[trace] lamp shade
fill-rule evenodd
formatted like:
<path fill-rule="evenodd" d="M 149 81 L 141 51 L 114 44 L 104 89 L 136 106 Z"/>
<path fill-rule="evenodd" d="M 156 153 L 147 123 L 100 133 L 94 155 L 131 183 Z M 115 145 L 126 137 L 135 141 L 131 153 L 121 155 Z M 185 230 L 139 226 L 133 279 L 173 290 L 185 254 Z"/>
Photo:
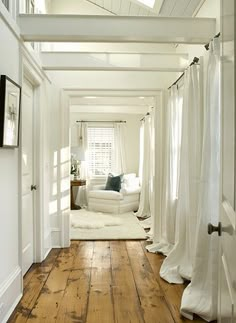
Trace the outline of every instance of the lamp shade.
<path fill-rule="evenodd" d="M 74 158 L 78 160 L 83 161 L 85 160 L 85 152 L 83 148 L 81 147 L 80 147 L 74 146 L 76 147 L 71 147 L 71 153 L 74 157 Z"/>

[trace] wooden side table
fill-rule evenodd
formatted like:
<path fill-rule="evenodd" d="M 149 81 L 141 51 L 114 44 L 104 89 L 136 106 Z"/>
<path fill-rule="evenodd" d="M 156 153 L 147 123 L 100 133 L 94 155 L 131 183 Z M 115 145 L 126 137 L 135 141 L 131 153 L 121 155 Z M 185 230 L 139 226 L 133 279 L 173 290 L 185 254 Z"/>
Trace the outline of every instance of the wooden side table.
<path fill-rule="evenodd" d="M 71 210 L 81 209 L 79 208 L 81 207 L 75 204 L 75 200 L 73 192 L 73 187 L 78 187 L 86 185 L 86 180 L 78 179 L 80 180 L 71 180 L 70 185 L 71 202 Z"/>

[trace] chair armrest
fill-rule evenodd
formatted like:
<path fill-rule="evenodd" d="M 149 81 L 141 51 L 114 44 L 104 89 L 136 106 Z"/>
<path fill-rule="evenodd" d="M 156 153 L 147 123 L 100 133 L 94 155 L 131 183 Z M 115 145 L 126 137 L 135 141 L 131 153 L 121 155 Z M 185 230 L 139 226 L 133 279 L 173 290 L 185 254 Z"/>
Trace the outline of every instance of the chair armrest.
<path fill-rule="evenodd" d="M 105 185 L 103 184 L 101 185 L 94 185 L 91 190 L 104 190 L 105 189 Z"/>
<path fill-rule="evenodd" d="M 125 195 L 137 194 L 141 192 L 141 188 L 139 187 L 131 187 L 129 188 L 123 188 L 120 190 L 120 194 L 121 192 L 124 196 Z"/>

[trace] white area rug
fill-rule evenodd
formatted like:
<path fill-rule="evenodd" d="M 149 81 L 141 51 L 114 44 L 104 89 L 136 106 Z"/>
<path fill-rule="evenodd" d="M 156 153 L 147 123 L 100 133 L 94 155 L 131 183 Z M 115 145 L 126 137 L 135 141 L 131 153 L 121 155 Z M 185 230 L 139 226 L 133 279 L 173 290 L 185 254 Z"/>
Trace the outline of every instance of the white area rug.
<path fill-rule="evenodd" d="M 110 214 L 98 212 L 91 212 L 83 209 L 81 210 L 75 210 L 71 211 L 71 236 L 70 234 L 72 240 L 118 240 L 141 239 L 146 239 L 147 236 L 145 231 L 140 224 L 138 219 L 134 216 L 132 212 L 121 214 Z"/>

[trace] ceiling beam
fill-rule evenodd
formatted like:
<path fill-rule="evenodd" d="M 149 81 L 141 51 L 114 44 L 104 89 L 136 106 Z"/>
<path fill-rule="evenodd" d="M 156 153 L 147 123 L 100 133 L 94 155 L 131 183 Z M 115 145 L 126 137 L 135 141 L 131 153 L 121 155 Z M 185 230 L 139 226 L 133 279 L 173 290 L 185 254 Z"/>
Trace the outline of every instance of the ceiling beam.
<path fill-rule="evenodd" d="M 204 44 L 208 42 L 215 34 L 216 20 L 212 18 L 154 17 L 101 16 L 77 15 L 47 15 L 37 14 L 35 15 L 19 15 L 19 24 L 23 40 L 27 41 L 50 42 L 132 42 L 171 43 Z"/>
<path fill-rule="evenodd" d="M 105 113 L 130 114 L 143 114 L 149 110 L 150 106 L 148 105 L 139 107 L 135 106 L 124 106 L 126 105 L 120 106 L 90 106 L 70 105 L 70 112 L 79 113 L 97 113 L 102 114 L 100 113 Z M 154 104 L 153 104 L 151 105 L 156 105 Z"/>
<path fill-rule="evenodd" d="M 66 70 L 70 71 L 81 70 L 101 70 L 117 71 L 121 70 L 130 71 L 156 71 L 177 72 L 181 72 L 188 66 L 188 54 L 175 54 L 175 55 L 166 53 L 156 54 L 142 54 L 120 53 L 91 53 L 69 52 L 45 52 L 41 54 L 43 70 L 56 70 L 61 71 Z"/>
<path fill-rule="evenodd" d="M 131 91 L 135 89 L 144 89 L 148 90 L 153 89 L 159 90 L 160 89 L 166 89 L 179 77 L 180 73 L 172 72 L 174 73 L 159 72 L 153 71 L 155 72 L 132 71 L 128 72 L 124 71 L 112 72 L 114 71 L 96 71 L 47 71 L 48 76 L 53 83 L 59 87 L 65 89 L 92 89 L 96 90 L 97 89 L 108 89 L 111 91 L 117 88 L 117 90 L 126 88 Z"/>
<path fill-rule="evenodd" d="M 91 106 L 97 105 L 106 106 L 136 106 L 134 107 L 142 106 L 153 105 L 154 100 L 153 96 L 145 96 L 128 97 L 118 96 L 114 97 L 106 96 L 100 97 L 102 96 L 72 96 L 71 94 L 70 99 L 70 105 Z"/>
<path fill-rule="evenodd" d="M 67 87 L 68 88 L 63 88 L 63 90 L 70 98 L 70 100 L 74 98 L 75 99 L 79 97 L 84 97 L 93 96 L 98 98 L 101 97 L 117 98 L 118 97 L 131 98 L 139 96 L 144 96 L 146 100 L 147 97 L 152 97 L 154 98 L 158 96 L 158 97 L 162 95 L 162 89 L 156 90 L 158 89 L 140 89 L 142 88 L 132 90 L 124 88 L 122 89 L 114 89 L 112 90 L 107 88 L 101 89 L 94 88 L 88 89 L 69 88 Z"/>

